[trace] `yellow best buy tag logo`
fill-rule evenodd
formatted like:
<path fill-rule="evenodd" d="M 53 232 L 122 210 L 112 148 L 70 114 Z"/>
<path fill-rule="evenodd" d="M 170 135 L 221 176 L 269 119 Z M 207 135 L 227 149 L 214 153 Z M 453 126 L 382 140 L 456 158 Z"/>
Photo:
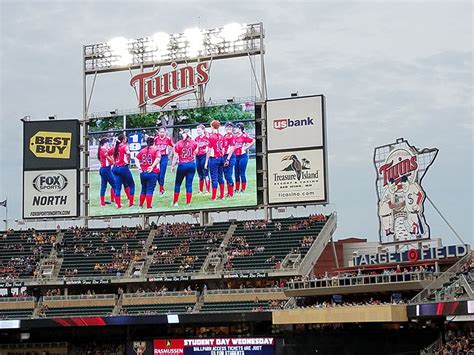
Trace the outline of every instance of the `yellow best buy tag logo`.
<path fill-rule="evenodd" d="M 69 159 L 70 157 L 72 134 L 71 132 L 56 132 L 38 131 L 35 135 L 30 138 L 30 142 L 29 146 L 30 150 L 36 157 L 41 158 L 64 159 Z"/>

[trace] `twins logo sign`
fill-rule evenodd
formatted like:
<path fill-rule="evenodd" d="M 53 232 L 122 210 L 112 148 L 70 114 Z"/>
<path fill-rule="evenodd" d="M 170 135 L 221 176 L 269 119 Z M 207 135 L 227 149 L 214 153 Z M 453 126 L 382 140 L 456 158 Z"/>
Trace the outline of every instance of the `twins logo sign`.
<path fill-rule="evenodd" d="M 419 150 L 411 145 L 404 139 L 398 139 L 396 143 L 376 148 L 374 155 L 374 162 L 377 173 L 376 186 L 377 184 L 379 226 L 380 242 L 385 243 L 407 242 L 411 240 L 430 239 L 430 230 L 424 215 L 424 203 L 426 195 L 421 185 L 422 179 L 439 152 L 436 148 Z"/>
<path fill-rule="evenodd" d="M 170 72 L 160 73 L 162 67 L 158 67 L 155 71 L 141 73 L 132 77 L 130 81 L 130 85 L 138 90 L 138 107 L 145 105 L 149 99 L 151 104 L 161 107 L 164 107 L 169 103 L 178 98 L 185 95 L 196 92 L 198 86 L 206 84 L 209 80 L 209 62 L 203 62 L 199 63 L 195 66 L 188 65 L 178 68 L 178 64 L 173 62 L 171 66 Z"/>

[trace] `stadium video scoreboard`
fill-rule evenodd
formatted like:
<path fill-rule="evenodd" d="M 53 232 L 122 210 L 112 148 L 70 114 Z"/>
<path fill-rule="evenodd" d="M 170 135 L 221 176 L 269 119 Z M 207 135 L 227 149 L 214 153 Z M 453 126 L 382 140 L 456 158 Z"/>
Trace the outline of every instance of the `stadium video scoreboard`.
<path fill-rule="evenodd" d="M 215 211 L 264 207 L 265 199 L 269 206 L 328 203 L 328 183 L 325 121 L 325 99 L 323 95 L 314 95 L 265 101 L 265 110 L 253 101 L 239 103 L 137 114 L 119 115 L 89 119 L 86 126 L 87 184 L 84 188 L 86 201 L 84 213 L 86 217 L 96 218 L 163 213 L 183 213 L 199 211 Z M 81 160 L 79 154 L 79 120 L 50 120 L 24 122 L 23 215 L 25 219 L 66 218 L 79 216 Z M 151 174 L 142 174 L 158 155 L 160 160 Z M 215 135 L 221 137 L 219 142 L 211 142 Z M 267 168 L 266 180 L 263 172 L 264 162 Z M 148 139 L 153 139 L 149 151 L 147 143 Z M 266 137 L 261 135 L 265 124 Z"/>

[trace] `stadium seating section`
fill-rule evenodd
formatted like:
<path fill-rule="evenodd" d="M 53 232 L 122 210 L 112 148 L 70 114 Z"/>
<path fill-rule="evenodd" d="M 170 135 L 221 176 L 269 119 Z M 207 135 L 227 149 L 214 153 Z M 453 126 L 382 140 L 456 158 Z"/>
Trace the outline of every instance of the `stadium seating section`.
<path fill-rule="evenodd" d="M 278 220 L 266 224 L 265 228 L 251 229 L 245 229 L 245 223 L 240 223 L 233 235 L 234 240 L 240 237 L 245 239 L 248 247 L 237 247 L 244 255 L 232 257 L 230 270 L 256 270 L 273 269 L 280 262 L 282 262 L 286 255 L 292 251 L 300 253 L 302 258 L 306 255 L 307 251 L 310 249 L 310 245 L 301 246 L 304 237 L 312 237 L 315 239 L 326 222 L 314 222 L 307 226 L 300 224 L 307 219 L 295 218 L 290 219 Z M 233 246 L 229 245 L 227 249 L 228 256 L 232 254 Z M 280 230 L 276 227 L 277 223 L 281 225 Z M 296 227 L 294 230 L 289 230 L 290 226 Z M 301 225 L 301 229 L 295 229 Z"/>
<path fill-rule="evenodd" d="M 0 309 L 0 319 L 24 319 L 29 318 L 32 316 L 33 312 L 33 308 L 27 309 L 23 309 L 20 308 L 16 309 Z"/>
<path fill-rule="evenodd" d="M 229 227 L 229 224 L 217 224 L 219 225 L 202 227 L 198 226 L 193 226 L 188 231 L 181 235 L 163 235 L 160 230 L 156 234 L 153 241 L 153 246 L 156 252 L 154 259 L 148 271 L 149 274 L 175 273 L 182 272 L 198 272 L 210 251 L 216 249 L 222 241 Z"/>
<path fill-rule="evenodd" d="M 63 239 L 64 246 L 63 261 L 59 275 L 60 276 L 91 277 L 110 276 L 114 276 L 119 273 L 122 275 L 126 272 L 130 261 L 135 254 L 140 255 L 143 249 L 143 244 L 148 236 L 149 231 L 138 231 L 135 236 L 121 236 L 120 230 L 114 229 L 106 231 L 89 229 L 78 234 L 71 231 L 65 231 Z"/>
<path fill-rule="evenodd" d="M 231 302 L 216 302 L 204 303 L 201 309 L 201 312 L 220 312 L 218 313 L 227 312 L 247 312 L 259 310 L 268 310 L 269 306 L 267 301 L 261 301 L 257 302 L 251 301 L 235 301 Z"/>
<path fill-rule="evenodd" d="M 96 316 L 111 316 L 113 311 L 114 306 L 93 306 L 89 307 L 61 307 L 49 308 L 44 311 L 46 317 L 73 317 Z"/>
<path fill-rule="evenodd" d="M 225 272 L 245 270 L 275 270 L 289 253 L 301 254 L 303 259 L 325 224 L 323 216 L 323 221 L 305 218 L 294 218 L 269 222 L 231 222 L 216 223 L 211 226 L 201 226 L 185 223 L 163 224 L 149 230 L 139 228 L 91 229 L 72 228 L 58 233 L 54 231 L 45 232 L 32 230 L 0 233 L 0 280 L 26 280 L 34 277 L 41 278 L 39 271 L 43 261 L 56 263 L 55 271 L 42 279 L 40 283 L 48 282 L 48 277 L 54 282 L 76 278 L 86 278 L 123 277 L 128 272 L 131 261 L 140 261 L 148 266 L 143 277 L 157 275 L 199 273 L 210 252 L 216 252 L 223 258 L 220 271 Z M 231 294 L 204 294 L 200 297 L 192 291 L 180 291 L 186 294 L 140 294 L 124 293 L 122 298 L 115 294 L 103 295 L 76 295 L 72 289 L 69 297 L 62 295 L 58 287 L 59 293 L 45 295 L 44 299 L 29 298 L 27 302 L 16 302 L 14 307 L 7 306 L 10 302 L 0 302 L 0 319 L 17 319 L 37 317 L 106 316 L 121 314 L 132 314 L 137 315 L 199 312 L 260 311 L 271 309 L 275 302 L 283 304 L 289 299 L 281 292 L 265 291 L 265 295 L 236 291 Z M 304 239 L 312 237 L 309 243 Z"/>
<path fill-rule="evenodd" d="M 196 303 L 175 303 L 173 304 L 154 304 L 134 305 L 130 305 L 122 307 L 122 314 L 137 315 L 163 314 L 174 313 L 172 314 L 185 313 L 192 311 Z"/>
<path fill-rule="evenodd" d="M 12 231 L 8 233 L 0 233 L 0 248 L 0 279 L 6 278 L 8 279 L 32 277 L 38 265 L 41 258 L 48 258 L 52 247 L 52 242 L 56 241 L 56 233 L 51 231 Z"/>

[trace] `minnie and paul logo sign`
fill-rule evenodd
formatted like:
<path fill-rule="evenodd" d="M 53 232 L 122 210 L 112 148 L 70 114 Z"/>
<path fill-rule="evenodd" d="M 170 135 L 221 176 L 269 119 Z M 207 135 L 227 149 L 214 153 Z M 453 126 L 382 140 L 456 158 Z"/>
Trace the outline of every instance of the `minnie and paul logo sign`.
<path fill-rule="evenodd" d="M 422 187 L 422 179 L 437 156 L 438 148 L 427 148 L 420 150 L 410 145 L 405 139 L 399 139 L 394 143 L 376 148 L 374 152 L 374 164 L 377 176 L 376 182 L 378 202 L 379 234 L 381 243 L 390 243 L 407 242 L 426 239 L 430 239 L 430 229 L 424 214 L 424 205 L 426 194 Z"/>

